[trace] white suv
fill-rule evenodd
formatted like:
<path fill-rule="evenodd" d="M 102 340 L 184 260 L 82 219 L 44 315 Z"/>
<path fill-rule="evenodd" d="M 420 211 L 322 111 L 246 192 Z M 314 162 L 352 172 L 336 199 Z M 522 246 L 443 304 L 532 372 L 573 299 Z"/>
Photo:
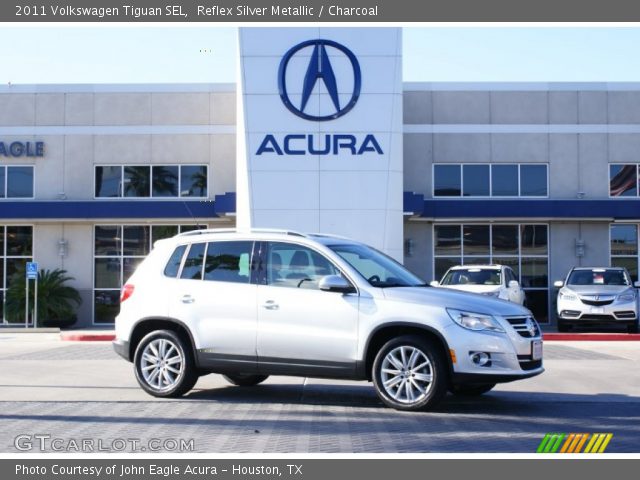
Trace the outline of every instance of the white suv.
<path fill-rule="evenodd" d="M 432 288 L 395 261 L 365 244 L 334 236 L 278 231 L 254 230 L 246 232 L 213 230 L 190 232 L 159 242 L 122 289 L 121 310 L 116 320 L 115 351 L 133 363 L 136 377 L 143 390 L 157 397 L 178 397 L 192 389 L 200 375 L 221 373 L 234 385 L 249 386 L 262 382 L 270 375 L 287 375 L 373 381 L 379 397 L 387 405 L 404 411 L 431 408 L 449 391 L 461 394 L 482 394 L 497 384 L 542 374 L 542 335 L 530 311 L 518 305 L 445 289 Z"/>
<path fill-rule="evenodd" d="M 519 304 L 524 305 L 526 301 L 526 296 L 524 291 L 517 280 L 515 273 L 510 267 L 501 265 L 466 265 L 451 267 L 442 278 L 440 282 L 436 281 L 431 281 L 431 286 L 448 288 L 491 296 Z"/>

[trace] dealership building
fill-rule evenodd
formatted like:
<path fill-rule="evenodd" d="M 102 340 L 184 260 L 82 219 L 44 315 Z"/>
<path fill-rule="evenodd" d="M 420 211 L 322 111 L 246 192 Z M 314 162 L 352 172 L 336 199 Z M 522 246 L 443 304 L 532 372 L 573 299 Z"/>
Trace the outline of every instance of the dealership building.
<path fill-rule="evenodd" d="M 268 227 L 348 235 L 382 249 L 428 281 L 439 278 L 450 265 L 496 263 L 512 266 L 527 294 L 527 303 L 541 323 L 555 323 L 553 280 L 562 279 L 572 266 L 624 266 L 638 279 L 638 254 L 640 135 L 640 84 L 582 83 L 403 83 L 401 28 L 310 28 L 272 29 L 240 28 L 238 84 L 132 85 L 8 85 L 0 88 L 0 292 L 3 302 L 11 280 L 24 282 L 25 262 L 37 261 L 41 269 L 64 268 L 83 298 L 76 326 L 109 326 L 118 312 L 119 288 L 158 239 L 195 228 Z"/>

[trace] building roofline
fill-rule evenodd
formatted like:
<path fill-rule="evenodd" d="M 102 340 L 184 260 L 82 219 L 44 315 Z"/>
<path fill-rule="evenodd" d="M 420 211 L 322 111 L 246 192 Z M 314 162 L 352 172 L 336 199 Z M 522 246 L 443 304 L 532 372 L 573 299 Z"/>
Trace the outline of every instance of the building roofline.
<path fill-rule="evenodd" d="M 130 84 L 10 84 L 0 85 L 0 93 L 119 93 L 202 93 L 225 92 L 236 92 L 236 83 L 159 83 L 155 84 L 141 83 L 132 83 Z"/>

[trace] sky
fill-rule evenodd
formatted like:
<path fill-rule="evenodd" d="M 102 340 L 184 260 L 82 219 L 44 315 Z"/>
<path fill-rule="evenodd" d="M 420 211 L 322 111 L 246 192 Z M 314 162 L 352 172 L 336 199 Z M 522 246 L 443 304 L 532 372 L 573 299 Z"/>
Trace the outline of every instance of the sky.
<path fill-rule="evenodd" d="M 0 84 L 89 83 L 202 83 L 235 82 L 236 64 L 236 29 L 217 27 L 129 27 L 3 26 L 0 30 Z M 403 81 L 443 82 L 450 81 L 640 81 L 640 64 L 637 53 L 640 42 L 640 27 L 408 27 L 403 30 Z"/>

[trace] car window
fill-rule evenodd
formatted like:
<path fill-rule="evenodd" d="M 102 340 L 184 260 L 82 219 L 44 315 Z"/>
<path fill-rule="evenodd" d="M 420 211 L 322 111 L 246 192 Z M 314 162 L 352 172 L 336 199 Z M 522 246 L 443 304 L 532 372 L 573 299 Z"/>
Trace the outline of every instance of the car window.
<path fill-rule="evenodd" d="M 624 270 L 602 269 L 582 269 L 572 271 L 567 281 L 567 285 L 585 285 L 589 286 L 594 285 L 630 285 L 631 283 L 628 276 Z"/>
<path fill-rule="evenodd" d="M 446 274 L 441 283 L 443 285 L 501 285 L 501 274 L 500 270 L 494 269 L 468 268 L 470 269 L 461 269 L 451 270 Z"/>
<path fill-rule="evenodd" d="M 250 261 L 253 242 L 249 241 L 227 241 L 223 242 L 208 242 L 204 270 L 204 280 L 211 281 L 217 281 L 237 283 L 249 283 L 250 275 Z"/>
<path fill-rule="evenodd" d="M 177 277 L 184 253 L 186 250 L 186 245 L 179 245 L 174 251 L 168 261 L 165 267 L 164 272 L 165 276 L 171 277 L 173 278 Z"/>
<path fill-rule="evenodd" d="M 185 260 L 180 277 L 182 279 L 202 279 L 202 273 L 205 249 L 206 243 L 195 243 L 190 246 L 189 251 Z"/>
<path fill-rule="evenodd" d="M 317 252 L 304 246 L 280 242 L 273 242 L 268 245 L 267 256 L 266 281 L 268 285 L 296 288 L 318 289 L 320 279 L 327 275 L 340 275 L 340 271 L 327 259 Z"/>

